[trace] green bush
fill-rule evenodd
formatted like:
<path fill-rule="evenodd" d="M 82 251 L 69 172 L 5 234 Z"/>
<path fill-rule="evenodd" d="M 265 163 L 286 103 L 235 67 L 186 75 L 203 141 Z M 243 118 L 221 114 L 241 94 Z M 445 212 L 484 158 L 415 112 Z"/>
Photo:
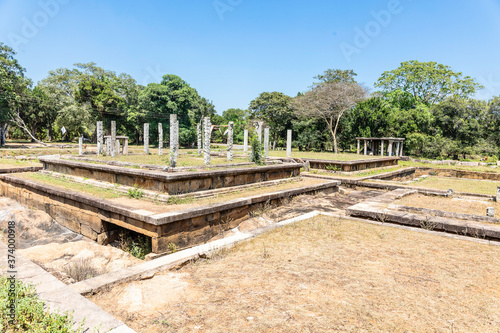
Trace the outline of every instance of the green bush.
<path fill-rule="evenodd" d="M 139 188 L 137 184 L 136 185 L 135 183 L 134 188 L 130 188 L 128 191 L 128 195 L 129 197 L 134 199 L 138 199 L 142 198 L 144 194 L 142 190 L 140 189 Z"/>
<path fill-rule="evenodd" d="M 13 324 L 9 315 L 11 310 L 7 307 L 10 303 L 9 295 L 10 281 L 6 276 L 0 276 L 0 306 L 1 310 L 0 327 L 0 332 L 37 332 L 58 333 L 83 332 L 83 321 L 75 331 L 73 328 L 73 319 L 71 314 L 63 314 L 51 313 L 46 310 L 44 302 L 39 299 L 36 293 L 36 288 L 32 285 L 26 284 L 16 280 L 15 285 L 16 290 L 15 295 L 16 304 L 15 313 L 15 319 Z"/>
<path fill-rule="evenodd" d="M 252 150 L 250 156 L 250 161 L 255 163 L 259 165 L 263 165 L 264 164 L 263 151 L 263 146 L 261 142 L 256 138 L 258 137 L 253 137 L 251 138 L 251 142 Z"/>
<path fill-rule="evenodd" d="M 118 241 L 119 247 L 124 251 L 128 252 L 137 258 L 144 260 L 146 255 L 152 252 L 152 247 L 151 238 L 131 231 L 123 231 L 119 234 Z"/>

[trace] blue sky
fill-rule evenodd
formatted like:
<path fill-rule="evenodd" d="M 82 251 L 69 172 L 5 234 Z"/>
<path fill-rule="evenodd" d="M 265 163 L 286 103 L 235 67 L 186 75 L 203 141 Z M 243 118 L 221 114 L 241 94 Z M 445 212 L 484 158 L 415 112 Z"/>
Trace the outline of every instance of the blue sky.
<path fill-rule="evenodd" d="M 317 0 L 308 1 L 286 0 L 205 0 L 111 1 L 44 0 L 38 1 L 16 0 L 0 0 L 0 40 L 16 49 L 18 59 L 34 82 L 43 79 L 51 69 L 69 67 L 78 62 L 95 62 L 103 68 L 132 75 L 140 85 L 160 81 L 163 74 L 170 73 L 179 75 L 203 96 L 213 101 L 219 113 L 231 107 L 247 108 L 250 101 L 265 91 L 279 91 L 292 96 L 308 89 L 316 75 L 329 68 L 353 69 L 358 75 L 358 81 L 371 88 L 381 73 L 398 67 L 401 62 L 409 60 L 436 61 L 475 78 L 486 87 L 477 97 L 484 98 L 500 95 L 500 0 L 442 0 L 438 1 L 422 0 L 359 1 Z"/>

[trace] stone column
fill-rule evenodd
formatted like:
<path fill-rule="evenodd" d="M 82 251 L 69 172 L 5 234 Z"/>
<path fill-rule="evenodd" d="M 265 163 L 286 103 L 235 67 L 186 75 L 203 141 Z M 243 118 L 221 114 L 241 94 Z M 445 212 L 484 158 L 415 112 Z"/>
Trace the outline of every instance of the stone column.
<path fill-rule="evenodd" d="M 197 125 L 197 142 L 198 156 L 201 156 L 202 146 L 202 138 L 201 125 L 199 122 Z"/>
<path fill-rule="evenodd" d="M 179 122 L 178 119 L 175 123 L 174 135 L 175 139 L 175 149 L 174 154 L 175 152 L 175 156 L 176 164 L 178 159 L 180 146 L 179 139 Z"/>
<path fill-rule="evenodd" d="M 232 161 L 233 159 L 233 138 L 234 122 L 230 121 L 228 125 L 228 129 L 227 148 L 227 157 L 228 161 Z"/>
<path fill-rule="evenodd" d="M 500 186 L 497 186 L 496 202 L 500 202 Z"/>
<path fill-rule="evenodd" d="M 395 155 L 396 157 L 399 156 L 400 142 L 401 141 L 397 141 L 396 146 L 396 150 Z"/>
<path fill-rule="evenodd" d="M 398 156 L 404 156 L 403 149 L 403 141 L 401 141 L 400 151 L 400 155 Z"/>
<path fill-rule="evenodd" d="M 125 138 L 124 140 L 123 149 L 123 153 L 124 155 L 128 154 L 128 138 Z"/>
<path fill-rule="evenodd" d="M 119 139 L 115 139 L 115 151 L 116 153 L 114 154 L 120 154 L 120 141 Z"/>
<path fill-rule="evenodd" d="M 210 117 L 205 117 L 204 120 L 204 164 L 209 166 L 210 162 L 210 148 L 211 130 L 211 126 Z"/>
<path fill-rule="evenodd" d="M 246 128 L 244 131 L 244 151 L 245 153 L 248 152 L 248 131 Z"/>
<path fill-rule="evenodd" d="M 367 140 L 364 140 L 364 155 L 367 155 Z"/>
<path fill-rule="evenodd" d="M 98 155 L 102 155 L 103 153 L 103 122 L 101 121 L 97 121 L 97 153 Z"/>
<path fill-rule="evenodd" d="M 170 146 L 170 166 L 172 167 L 176 167 L 177 161 L 177 143 L 176 139 L 177 137 L 176 133 L 177 119 L 177 115 L 175 114 L 170 114 L 170 132 L 169 130 L 170 136 L 169 144 Z"/>
<path fill-rule="evenodd" d="M 144 152 L 145 154 L 149 154 L 149 123 L 144 123 Z"/>
<path fill-rule="evenodd" d="M 357 139 L 357 153 L 359 156 L 360 152 L 360 141 L 361 140 Z"/>
<path fill-rule="evenodd" d="M 263 123 L 262 121 L 258 121 L 257 133 L 258 139 L 259 142 L 262 143 L 262 131 Z"/>
<path fill-rule="evenodd" d="M 292 147 L 292 130 L 287 130 L 287 140 L 286 153 L 286 157 L 291 157 Z M 358 143 L 359 145 L 359 140 Z"/>
<path fill-rule="evenodd" d="M 83 155 L 83 137 L 80 136 L 79 139 L 79 155 Z"/>
<path fill-rule="evenodd" d="M 265 128 L 264 129 L 264 158 L 268 158 L 269 152 L 269 128 L 267 127 Z"/>
<path fill-rule="evenodd" d="M 389 140 L 388 151 L 388 156 L 393 156 L 393 141 L 391 140 Z"/>
<path fill-rule="evenodd" d="M 116 156 L 116 121 L 111 121 L 111 145 L 112 143 L 111 150 L 111 155 L 112 157 Z"/>
<path fill-rule="evenodd" d="M 105 152 L 107 156 L 110 156 L 111 154 L 111 139 L 110 137 L 106 137 L 105 146 Z"/>
<path fill-rule="evenodd" d="M 159 155 L 163 155 L 163 132 L 162 123 L 158 123 L 158 153 Z"/>
<path fill-rule="evenodd" d="M 383 156 L 384 156 L 384 140 L 381 140 L 381 148 L 380 155 Z"/>

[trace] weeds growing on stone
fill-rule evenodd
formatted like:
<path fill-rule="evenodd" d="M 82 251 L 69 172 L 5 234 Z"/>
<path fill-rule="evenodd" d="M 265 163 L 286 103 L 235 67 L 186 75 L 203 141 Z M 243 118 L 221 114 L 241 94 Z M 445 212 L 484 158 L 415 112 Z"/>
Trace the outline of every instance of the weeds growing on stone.
<path fill-rule="evenodd" d="M 136 183 L 133 188 L 128 189 L 128 197 L 135 199 L 139 199 L 143 197 L 144 193 L 138 186 Z"/>
<path fill-rule="evenodd" d="M 81 259 L 74 262 L 68 263 L 63 269 L 64 273 L 66 273 L 69 277 L 73 279 L 77 282 L 85 280 L 106 273 L 106 270 L 100 268 L 96 268 L 92 263 L 92 261 L 88 258 L 84 258 L 86 259 Z"/>
<path fill-rule="evenodd" d="M 151 238 L 144 235 L 139 234 L 132 231 L 121 231 L 118 236 L 118 245 L 121 250 L 128 252 L 137 258 L 144 260 L 146 255 L 152 252 Z"/>

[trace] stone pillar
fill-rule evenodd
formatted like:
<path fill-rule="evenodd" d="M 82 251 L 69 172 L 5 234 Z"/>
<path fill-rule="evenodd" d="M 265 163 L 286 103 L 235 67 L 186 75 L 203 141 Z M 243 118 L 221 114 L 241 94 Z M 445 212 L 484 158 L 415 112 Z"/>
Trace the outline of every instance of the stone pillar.
<path fill-rule="evenodd" d="M 367 155 L 367 140 L 364 140 L 364 155 Z"/>
<path fill-rule="evenodd" d="M 493 207 L 487 207 L 487 217 L 493 217 L 494 219 L 495 215 L 495 208 Z"/>
<path fill-rule="evenodd" d="M 388 156 L 393 156 L 393 141 L 391 140 L 389 140 L 388 151 Z"/>
<path fill-rule="evenodd" d="M 245 153 L 248 152 L 248 131 L 246 128 L 244 131 L 244 151 Z"/>
<path fill-rule="evenodd" d="M 359 156 L 360 152 L 360 141 L 361 140 L 357 139 L 357 153 Z"/>
<path fill-rule="evenodd" d="M 124 140 L 123 149 L 123 153 L 124 155 L 128 154 L 128 138 L 125 138 Z"/>
<path fill-rule="evenodd" d="M 83 155 L 83 137 L 79 137 L 79 155 Z"/>
<path fill-rule="evenodd" d="M 210 117 L 205 117 L 204 120 L 204 124 L 203 128 L 204 132 L 204 164 L 209 166 L 210 162 L 210 148 L 211 130 L 211 126 Z"/>
<path fill-rule="evenodd" d="M 262 131 L 263 123 L 262 121 L 258 121 L 257 126 L 258 124 L 257 131 L 258 140 L 261 144 L 262 142 Z"/>
<path fill-rule="evenodd" d="M 101 121 L 97 121 L 97 153 L 98 155 L 102 155 L 103 153 L 103 122 Z"/>
<path fill-rule="evenodd" d="M 269 128 L 267 127 L 265 128 L 264 129 L 264 158 L 268 158 L 269 152 Z"/>
<path fill-rule="evenodd" d="M 111 144 L 112 142 L 111 151 L 111 156 L 116 156 L 116 121 L 111 121 Z"/>
<path fill-rule="evenodd" d="M 496 202 L 500 202 L 500 186 L 497 186 Z"/>
<path fill-rule="evenodd" d="M 287 130 L 287 140 L 286 153 L 286 157 L 291 157 L 292 149 L 292 130 Z M 359 141 L 358 142 L 359 144 Z"/>
<path fill-rule="evenodd" d="M 158 123 L 158 153 L 159 155 L 163 155 L 163 132 L 162 123 Z"/>
<path fill-rule="evenodd" d="M 380 155 L 383 156 L 384 156 L 384 140 L 381 140 L 381 148 Z"/>
<path fill-rule="evenodd" d="M 179 136 L 179 121 L 177 120 L 175 124 L 175 131 L 174 136 L 175 134 L 175 148 L 176 146 L 175 152 L 175 156 L 176 162 L 177 162 L 179 154 L 180 145 Z"/>
<path fill-rule="evenodd" d="M 228 125 L 228 129 L 227 148 L 227 157 L 228 161 L 232 161 L 233 159 L 233 136 L 234 126 L 234 122 L 230 121 Z"/>
<path fill-rule="evenodd" d="M 396 149 L 395 156 L 397 157 L 399 156 L 400 142 L 401 141 L 397 141 L 396 145 Z"/>
<path fill-rule="evenodd" d="M 145 154 L 149 154 L 149 123 L 144 123 L 144 152 Z"/>
<path fill-rule="evenodd" d="M 178 150 L 177 137 L 178 137 L 176 129 L 178 123 L 177 120 L 177 115 L 175 114 L 170 114 L 170 163 L 170 167 L 176 167 L 177 161 L 177 155 L 178 157 L 177 148 Z"/>
<path fill-rule="evenodd" d="M 198 156 L 201 156 L 202 146 L 202 138 L 201 125 L 199 122 L 197 125 L 197 142 Z"/>
<path fill-rule="evenodd" d="M 403 141 L 401 141 L 400 151 L 400 155 L 398 156 L 402 156 L 400 157 L 404 156 L 403 149 Z"/>
<path fill-rule="evenodd" d="M 120 141 L 119 139 L 115 139 L 115 154 L 120 154 Z"/>
<path fill-rule="evenodd" d="M 110 156 L 111 154 L 111 139 L 110 137 L 106 137 L 105 146 L 105 152 L 107 156 Z"/>

